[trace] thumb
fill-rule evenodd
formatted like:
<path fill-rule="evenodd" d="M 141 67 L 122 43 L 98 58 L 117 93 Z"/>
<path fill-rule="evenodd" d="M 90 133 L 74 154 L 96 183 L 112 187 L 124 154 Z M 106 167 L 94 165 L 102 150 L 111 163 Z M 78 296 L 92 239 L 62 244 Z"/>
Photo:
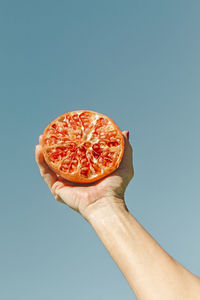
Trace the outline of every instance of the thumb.
<path fill-rule="evenodd" d="M 124 146 L 124 153 L 119 167 L 116 171 L 116 173 L 121 175 L 123 177 L 128 179 L 129 182 L 133 177 L 134 176 L 133 159 L 133 149 L 129 141 L 129 131 L 124 131 L 121 133 L 123 133 L 125 145 Z"/>
<path fill-rule="evenodd" d="M 124 153 L 120 166 L 121 168 L 125 168 L 130 169 L 133 163 L 133 149 L 129 141 L 129 131 L 124 131 L 122 132 L 125 139 L 124 152 Z"/>
<path fill-rule="evenodd" d="M 129 131 L 125 131 L 126 137 L 129 141 Z"/>

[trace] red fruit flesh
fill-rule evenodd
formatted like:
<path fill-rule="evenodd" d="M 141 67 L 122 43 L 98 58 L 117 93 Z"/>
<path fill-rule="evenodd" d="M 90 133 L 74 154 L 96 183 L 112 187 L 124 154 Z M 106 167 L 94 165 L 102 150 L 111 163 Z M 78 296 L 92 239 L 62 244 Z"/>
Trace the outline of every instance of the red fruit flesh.
<path fill-rule="evenodd" d="M 60 116 L 48 125 L 44 131 L 43 136 L 42 148 L 45 160 L 50 168 L 57 174 L 70 181 L 84 183 L 97 181 L 116 170 L 118 168 L 124 153 L 124 138 L 122 132 L 112 119 L 99 113 L 86 110 L 88 111 L 75 111 L 66 113 Z"/>

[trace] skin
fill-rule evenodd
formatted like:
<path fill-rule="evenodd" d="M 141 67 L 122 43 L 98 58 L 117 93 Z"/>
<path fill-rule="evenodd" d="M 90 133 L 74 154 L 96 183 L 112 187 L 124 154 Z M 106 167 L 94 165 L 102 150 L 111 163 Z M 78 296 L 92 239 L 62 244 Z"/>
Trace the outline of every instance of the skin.
<path fill-rule="evenodd" d="M 196 300 L 200 299 L 200 279 L 185 268 L 167 253 L 158 243 L 142 226 L 129 211 L 125 203 L 124 196 L 127 187 L 134 175 L 133 160 L 133 150 L 129 141 L 127 131 L 123 131 L 125 146 L 125 152 L 121 163 L 118 169 L 111 174 L 95 183 L 85 184 L 77 184 L 64 180 L 51 171 L 45 162 L 41 149 L 42 139 L 41 135 L 39 139 L 39 145 L 36 146 L 35 153 L 35 158 L 39 168 L 42 177 L 57 201 L 67 205 L 82 215 L 91 225 L 127 280 L 131 288 L 139 300 Z"/>

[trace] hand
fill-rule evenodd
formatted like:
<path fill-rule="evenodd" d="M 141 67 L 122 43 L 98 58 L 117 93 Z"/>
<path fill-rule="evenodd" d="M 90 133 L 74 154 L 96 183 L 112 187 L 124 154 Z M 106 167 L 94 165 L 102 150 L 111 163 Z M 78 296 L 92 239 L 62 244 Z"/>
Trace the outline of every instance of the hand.
<path fill-rule="evenodd" d="M 111 174 L 97 181 L 97 182 L 85 184 L 75 183 L 68 181 L 57 175 L 49 168 L 44 159 L 41 146 L 42 140 L 42 134 L 39 138 L 39 145 L 36 145 L 35 152 L 35 159 L 38 165 L 42 177 L 47 184 L 51 192 L 56 200 L 67 205 L 78 212 L 87 220 L 88 216 L 92 210 L 100 209 L 102 207 L 106 207 L 106 205 L 114 205 L 126 207 L 124 200 L 124 194 L 127 187 L 134 175 L 133 160 L 132 155 L 133 151 L 128 136 L 128 131 L 123 131 L 123 133 L 125 144 L 125 151 L 122 160 L 118 169 Z"/>

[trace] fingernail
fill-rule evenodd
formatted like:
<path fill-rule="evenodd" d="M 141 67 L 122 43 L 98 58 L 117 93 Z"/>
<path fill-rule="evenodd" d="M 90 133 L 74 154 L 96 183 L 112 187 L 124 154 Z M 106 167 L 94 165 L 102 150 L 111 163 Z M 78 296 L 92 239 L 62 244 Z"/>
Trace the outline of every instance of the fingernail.
<path fill-rule="evenodd" d="M 129 132 L 128 130 L 127 135 L 128 141 L 129 139 Z"/>

